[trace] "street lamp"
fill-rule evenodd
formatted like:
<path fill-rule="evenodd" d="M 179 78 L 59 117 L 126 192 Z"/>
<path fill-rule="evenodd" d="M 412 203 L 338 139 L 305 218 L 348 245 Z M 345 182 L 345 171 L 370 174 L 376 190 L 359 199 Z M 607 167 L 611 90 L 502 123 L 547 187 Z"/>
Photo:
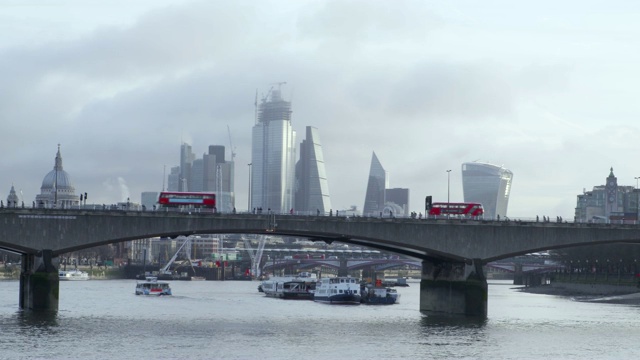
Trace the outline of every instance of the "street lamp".
<path fill-rule="evenodd" d="M 248 193 L 248 212 L 251 213 L 251 185 L 252 167 L 252 163 L 248 163 L 250 164 L 247 164 L 249 168 Z"/>
<path fill-rule="evenodd" d="M 450 173 L 452 170 L 448 169 L 450 170 L 446 170 L 448 179 L 447 184 L 447 212 L 449 215 L 450 201 Z"/>
<path fill-rule="evenodd" d="M 638 187 L 638 182 L 640 178 L 640 177 L 634 177 L 635 180 L 636 178 L 636 186 L 635 190 L 636 194 L 636 224 L 638 224 L 640 219 L 638 219 L 638 218 L 640 211 L 640 193 Z"/>

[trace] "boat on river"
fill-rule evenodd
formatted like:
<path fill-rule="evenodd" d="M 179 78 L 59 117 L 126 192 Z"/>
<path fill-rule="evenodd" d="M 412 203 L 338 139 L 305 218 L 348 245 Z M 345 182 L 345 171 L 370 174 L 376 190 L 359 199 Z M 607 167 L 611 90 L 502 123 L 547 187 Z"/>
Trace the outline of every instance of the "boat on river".
<path fill-rule="evenodd" d="M 389 287 L 368 285 L 362 287 L 362 297 L 361 301 L 363 304 L 374 305 L 388 305 L 395 304 L 399 302 L 400 295 L 396 289 Z"/>
<path fill-rule="evenodd" d="M 317 284 L 313 299 L 314 301 L 319 302 L 333 304 L 360 304 L 361 302 L 360 283 L 355 278 L 347 277 L 335 277 L 331 278 L 321 278 Z"/>
<path fill-rule="evenodd" d="M 136 295 L 172 295 L 172 292 L 169 283 L 162 281 L 158 281 L 157 277 L 146 277 L 145 281 L 141 281 L 137 282 L 135 292 Z"/>
<path fill-rule="evenodd" d="M 73 270 L 65 271 L 59 271 L 59 280 L 62 281 L 70 281 L 89 280 L 89 274 L 86 272 L 80 270 L 74 269 Z"/>
<path fill-rule="evenodd" d="M 258 291 L 263 292 L 266 296 L 287 299 L 305 299 L 312 300 L 316 286 L 317 278 L 314 274 L 307 272 L 302 272 L 297 275 L 292 277 L 276 277 L 265 280 L 258 286 Z"/>

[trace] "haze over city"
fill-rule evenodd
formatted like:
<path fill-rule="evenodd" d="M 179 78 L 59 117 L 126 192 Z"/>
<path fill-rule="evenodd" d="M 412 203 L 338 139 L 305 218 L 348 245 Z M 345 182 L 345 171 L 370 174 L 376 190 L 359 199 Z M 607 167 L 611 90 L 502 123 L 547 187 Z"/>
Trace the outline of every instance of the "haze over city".
<path fill-rule="evenodd" d="M 510 217 L 560 216 L 572 219 L 578 193 L 604 183 L 612 166 L 620 185 L 636 186 L 640 108 L 634 94 L 638 76 L 638 4 L 630 2 L 541 2 L 525 4 L 507 2 L 339 1 L 160 1 L 124 2 L 51 1 L 44 4 L 3 1 L 0 5 L 0 120 L 2 124 L 0 198 L 6 198 L 12 183 L 27 205 L 35 199 L 45 174 L 52 170 L 58 143 L 68 172 L 78 193 L 88 192 L 90 203 L 108 204 L 130 199 L 139 201 L 141 191 L 160 191 L 164 170 L 179 164 L 180 144 L 187 141 L 199 157 L 213 144 L 226 146 L 230 161 L 229 127 L 236 156 L 236 206 L 246 208 L 255 96 L 262 97 L 274 83 L 285 82 L 283 96 L 292 102 L 292 124 L 302 142 L 305 126 L 317 127 L 321 137 L 333 208 L 363 207 L 372 151 L 388 173 L 391 187 L 410 188 L 412 212 L 424 210 L 424 195 L 447 200 L 447 171 L 451 168 L 450 201 L 462 201 L 460 164 L 474 160 L 502 165 L 514 173 L 508 212 Z"/>

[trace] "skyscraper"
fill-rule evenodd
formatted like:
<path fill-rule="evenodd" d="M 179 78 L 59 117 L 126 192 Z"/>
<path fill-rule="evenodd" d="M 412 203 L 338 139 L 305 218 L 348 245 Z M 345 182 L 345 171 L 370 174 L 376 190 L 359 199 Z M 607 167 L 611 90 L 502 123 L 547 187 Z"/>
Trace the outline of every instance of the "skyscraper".
<path fill-rule="evenodd" d="M 301 143 L 300 150 L 300 159 L 296 165 L 295 171 L 296 175 L 295 208 L 296 212 L 305 212 L 309 214 L 324 214 L 330 211 L 331 207 L 328 183 L 321 144 L 318 129 L 307 125 L 306 130 L 306 139 Z"/>
<path fill-rule="evenodd" d="M 513 173 L 509 170 L 503 167 L 485 163 L 470 162 L 462 164 L 462 174 L 464 201 L 469 202 L 482 203 L 484 210 L 484 217 L 487 219 L 495 219 L 498 215 L 502 218 L 506 217 Z"/>
<path fill-rule="evenodd" d="M 273 89 L 262 99 L 257 111 L 257 119 L 252 131 L 252 153 L 251 200 L 250 208 L 261 208 L 265 211 L 269 209 L 277 213 L 287 212 L 294 206 L 295 156 L 295 133 L 291 124 L 291 103 L 282 99 L 280 89 Z"/>
<path fill-rule="evenodd" d="M 364 206 L 363 209 L 363 216 L 377 215 L 384 209 L 385 199 L 385 190 L 388 184 L 387 174 L 374 152 L 373 152 L 372 157 L 368 182 Z"/>
<path fill-rule="evenodd" d="M 192 151 L 191 145 L 184 143 L 181 146 L 181 165 L 177 167 L 172 167 L 171 172 L 168 176 L 168 191 L 212 192 L 216 192 L 216 206 L 218 211 L 223 212 L 231 212 L 235 207 L 234 182 L 234 161 L 225 161 L 225 147 L 220 145 L 210 145 L 208 148 L 208 153 L 203 154 L 202 158 L 196 158 Z"/>
<path fill-rule="evenodd" d="M 195 154 L 193 154 L 191 145 L 184 143 L 181 146 L 180 164 L 180 168 L 179 191 L 189 191 L 191 184 L 191 166 L 195 158 Z"/>

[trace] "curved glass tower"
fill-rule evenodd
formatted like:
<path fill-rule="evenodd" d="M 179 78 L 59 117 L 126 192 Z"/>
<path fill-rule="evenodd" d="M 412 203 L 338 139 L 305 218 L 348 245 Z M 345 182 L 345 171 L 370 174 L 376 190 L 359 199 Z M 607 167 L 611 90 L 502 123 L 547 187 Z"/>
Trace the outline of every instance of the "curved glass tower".
<path fill-rule="evenodd" d="M 482 203 L 484 210 L 484 219 L 495 219 L 498 215 L 502 218 L 506 217 L 513 173 L 509 170 L 503 167 L 485 163 L 469 162 L 462 164 L 462 176 L 464 199 L 465 202 L 469 202 Z"/>

